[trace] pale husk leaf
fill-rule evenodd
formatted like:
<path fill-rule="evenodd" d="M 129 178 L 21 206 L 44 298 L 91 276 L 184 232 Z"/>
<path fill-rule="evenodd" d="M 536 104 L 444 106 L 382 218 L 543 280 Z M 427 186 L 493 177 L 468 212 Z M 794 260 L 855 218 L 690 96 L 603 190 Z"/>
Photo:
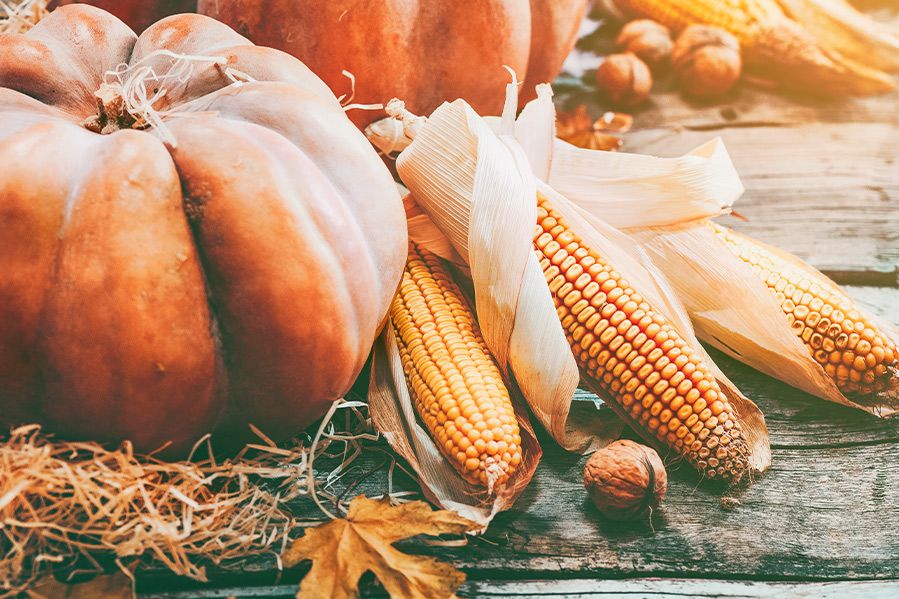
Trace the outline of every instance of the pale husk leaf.
<path fill-rule="evenodd" d="M 503 142 L 466 102 L 460 100 L 440 106 L 418 130 L 414 141 L 397 158 L 398 173 L 415 198 L 470 266 L 474 286 L 478 318 L 487 344 L 503 371 L 510 368 L 533 413 L 559 444 L 571 450 L 582 449 L 599 442 L 587 428 L 568 421 L 570 406 L 579 373 L 555 312 L 553 302 L 531 245 L 536 214 L 534 179 L 517 144 Z"/>
<path fill-rule="evenodd" d="M 564 185 L 572 201 L 587 212 L 625 231 L 645 248 L 673 286 L 702 339 L 748 365 L 818 397 L 883 416 L 897 412 L 892 389 L 886 396 L 868 398 L 862 403 L 846 397 L 790 329 L 785 314 L 761 280 L 710 231 L 705 219 L 729 212 L 743 188 L 721 140 L 716 138 L 680 158 L 659 158 L 632 154 L 582 150 L 555 139 L 550 164 L 550 183 Z M 796 257 L 770 246 L 763 246 L 808 273 L 810 277 L 836 288 L 836 284 Z M 534 123 L 532 127 L 545 129 L 545 123 Z M 521 116 L 538 114 L 534 110 Z"/>
<path fill-rule="evenodd" d="M 896 72 L 899 68 L 899 35 L 860 12 L 845 0 L 777 0 L 787 15 L 797 21 L 808 31 L 826 48 L 836 51 L 850 59 L 889 72 Z"/>
<path fill-rule="evenodd" d="M 398 184 L 399 189 L 402 197 L 407 220 L 408 235 L 410 240 L 457 267 L 468 269 L 464 261 L 455 250 L 449 240 L 427 215 L 422 211 L 406 188 Z"/>
<path fill-rule="evenodd" d="M 424 495 L 436 505 L 453 511 L 485 528 L 496 514 L 511 507 L 514 502 L 530 481 L 539 462 L 542 452 L 526 415 L 516 408 L 521 439 L 522 461 L 506 483 L 491 493 L 484 487 L 467 482 L 442 454 L 429 433 L 417 419 L 413 402 L 409 392 L 393 328 L 386 325 L 373 350 L 368 402 L 372 421 L 394 450 L 407 461 L 416 474 Z"/>

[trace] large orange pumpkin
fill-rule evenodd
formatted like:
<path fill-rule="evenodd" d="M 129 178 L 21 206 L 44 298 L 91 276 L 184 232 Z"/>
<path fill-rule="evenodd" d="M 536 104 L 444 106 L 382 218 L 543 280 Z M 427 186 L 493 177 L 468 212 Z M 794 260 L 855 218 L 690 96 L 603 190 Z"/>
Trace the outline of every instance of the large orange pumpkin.
<path fill-rule="evenodd" d="M 169 440 L 181 449 L 222 422 L 254 424 L 278 437 L 301 431 L 347 391 L 361 369 L 401 277 L 407 245 L 402 201 L 386 168 L 325 85 L 299 61 L 279 51 L 255 46 L 221 23 L 197 14 L 174 16 L 154 24 L 139 37 L 112 15 L 83 4 L 59 8 L 25 35 L 0 35 L 0 342 L 0 423 L 38 421 L 71 436 L 107 440 L 131 439 L 140 449 L 152 449 Z M 103 86 L 104 110 L 98 112 L 98 89 L 122 63 L 133 67 L 121 76 L 133 87 L 142 66 L 146 93 L 163 95 L 153 106 L 162 120 L 122 110 L 122 99 Z M 159 125 L 147 131 L 128 127 L 140 115 Z"/>
<path fill-rule="evenodd" d="M 196 0 L 53 0 L 48 4 L 51 9 L 59 6 L 83 2 L 104 9 L 121 19 L 136 31 L 141 32 L 161 18 L 176 14 L 196 11 Z"/>
<path fill-rule="evenodd" d="M 243 0 L 198 0 L 199 11 L 227 23 L 257 43 L 282 49 L 299 58 L 325 81 L 336 94 L 350 94 L 351 85 L 343 70 L 355 76 L 355 103 L 385 103 L 393 97 L 404 99 L 410 111 L 427 115 L 443 101 L 464 98 L 481 114 L 497 114 L 502 110 L 503 91 L 510 78 L 503 65 L 511 66 L 523 82 L 522 93 L 529 97 L 537 83 L 552 81 L 576 41 L 576 35 L 588 0 Z M 381 116 L 378 112 L 356 110 L 350 116 L 361 126 Z"/>

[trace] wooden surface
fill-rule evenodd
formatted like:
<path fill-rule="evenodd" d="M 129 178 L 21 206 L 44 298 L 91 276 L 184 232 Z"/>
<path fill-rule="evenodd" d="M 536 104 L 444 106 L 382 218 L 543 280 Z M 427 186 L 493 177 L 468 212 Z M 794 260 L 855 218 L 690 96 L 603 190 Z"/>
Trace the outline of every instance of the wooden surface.
<path fill-rule="evenodd" d="M 542 435 L 545 456 L 536 477 L 512 510 L 499 515 L 485 535 L 460 548 L 437 548 L 414 541 L 402 544 L 405 550 L 439 556 L 466 570 L 469 580 L 459 594 L 468 597 L 775 597 L 899 597 L 899 419 L 886 421 L 807 396 L 713 351 L 723 370 L 766 413 L 774 460 L 771 470 L 747 488 L 733 492 L 700 480 L 687 467 L 671 467 L 669 496 L 648 525 L 605 522 L 587 500 L 580 481 L 584 458 L 564 453 Z M 784 97 L 745 85 L 716 105 L 690 104 L 671 91 L 655 94 L 650 105 L 636 115 L 635 130 L 626 136 L 626 150 L 669 156 L 683 153 L 715 135 L 722 135 L 748 189 L 736 208 L 748 221 L 728 218 L 729 225 L 798 254 L 849 287 L 851 295 L 895 324 L 899 319 L 899 94 L 864 100 L 827 101 Z M 139 586 L 146 598 L 292 597 L 305 568 L 278 574 L 272 561 L 262 560 L 237 569 L 211 571 L 212 584 L 202 586 L 154 572 L 144 575 Z M 382 483 L 374 479 L 357 490 L 380 492 Z M 369 581 L 367 594 L 378 595 L 378 585 Z M 396 479 L 401 488 L 415 489 L 411 481 Z"/>

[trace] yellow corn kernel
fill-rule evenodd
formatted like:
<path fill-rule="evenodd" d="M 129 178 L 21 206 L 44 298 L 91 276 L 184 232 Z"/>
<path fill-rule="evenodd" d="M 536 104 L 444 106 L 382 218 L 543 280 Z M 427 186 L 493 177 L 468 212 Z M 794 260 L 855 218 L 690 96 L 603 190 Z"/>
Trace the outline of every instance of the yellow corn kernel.
<path fill-rule="evenodd" d="M 692 24 L 704 24 L 718 27 L 730 32 L 744 45 L 755 43 L 761 24 L 784 19 L 784 15 L 775 0 L 614 0 L 619 7 L 629 13 L 653 19 L 675 31 L 679 31 Z"/>
<path fill-rule="evenodd" d="M 711 371 L 661 314 L 636 292 L 608 262 L 571 231 L 563 218 L 543 195 L 538 195 L 538 220 L 535 236 L 535 252 L 549 283 L 553 263 L 570 264 L 565 284 L 556 287 L 552 294 L 570 344 L 585 380 L 607 392 L 620 411 L 645 434 L 670 447 L 708 477 L 737 481 L 749 470 L 748 449 L 739 421 Z M 595 284 L 602 299 L 595 307 L 600 318 L 591 321 L 566 318 L 571 309 L 568 296 L 579 293 L 571 278 L 587 273 L 591 281 L 584 283 L 584 290 Z M 582 340 L 592 334 L 592 342 L 586 348 Z"/>
<path fill-rule="evenodd" d="M 418 248 L 413 242 L 399 290 L 391 305 L 390 318 L 398 344 L 403 368 L 416 410 L 439 448 L 467 481 L 485 486 L 490 490 L 505 483 L 522 460 L 520 431 L 509 394 L 498 368 L 482 339 L 478 325 L 451 276 L 438 257 Z"/>
<path fill-rule="evenodd" d="M 821 365 L 844 394 L 866 394 L 875 393 L 891 388 L 891 380 L 899 370 L 899 353 L 895 344 L 873 323 L 864 316 L 852 300 L 827 278 L 810 270 L 806 270 L 777 255 L 752 239 L 710 221 L 709 226 L 731 251 L 752 269 L 766 285 L 785 314 L 792 330 L 805 344 L 813 358 Z"/>

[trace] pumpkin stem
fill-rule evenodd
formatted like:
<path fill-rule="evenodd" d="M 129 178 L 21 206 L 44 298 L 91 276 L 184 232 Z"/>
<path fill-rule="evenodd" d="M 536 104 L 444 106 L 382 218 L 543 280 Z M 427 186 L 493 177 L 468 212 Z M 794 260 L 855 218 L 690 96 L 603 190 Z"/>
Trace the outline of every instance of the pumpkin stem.
<path fill-rule="evenodd" d="M 229 67 L 227 58 L 220 56 L 178 54 L 164 49 L 159 49 L 130 64 L 121 64 L 116 69 L 105 72 L 106 80 L 95 93 L 98 103 L 98 114 L 87 118 L 82 124 L 89 130 L 103 134 L 112 133 L 123 128 L 152 129 L 170 145 L 175 146 L 176 142 L 164 121 L 165 117 L 177 115 L 178 111 L 158 105 L 173 88 L 184 85 L 189 81 L 196 63 L 214 64 L 233 86 L 255 81 L 251 76 Z M 160 66 L 166 66 L 165 70 L 158 70 Z"/>
<path fill-rule="evenodd" d="M 134 127 L 137 121 L 126 109 L 121 87 L 104 82 L 95 93 L 98 106 L 98 114 L 90 116 L 83 122 L 83 126 L 92 131 L 102 134 L 109 134 L 122 129 Z"/>

